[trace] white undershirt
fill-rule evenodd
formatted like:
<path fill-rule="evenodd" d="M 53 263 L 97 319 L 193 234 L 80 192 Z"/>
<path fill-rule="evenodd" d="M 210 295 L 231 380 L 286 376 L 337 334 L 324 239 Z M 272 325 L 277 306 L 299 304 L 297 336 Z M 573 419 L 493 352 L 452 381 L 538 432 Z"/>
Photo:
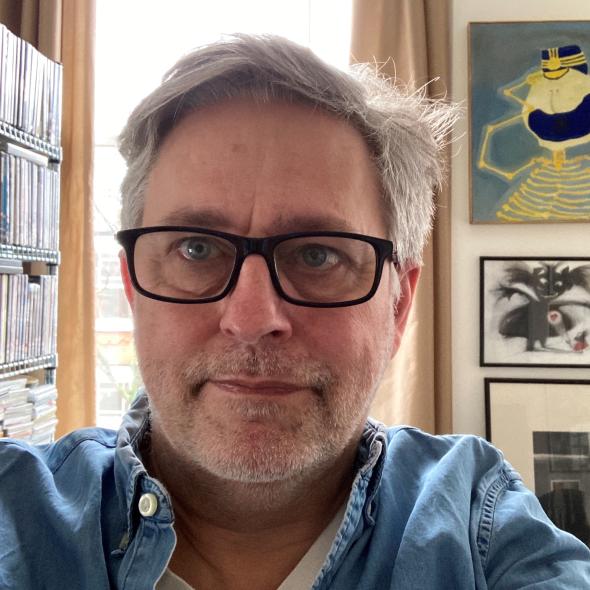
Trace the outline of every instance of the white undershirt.
<path fill-rule="evenodd" d="M 277 590 L 303 590 L 311 587 L 321 568 L 329 552 L 344 515 L 346 504 L 344 504 L 330 523 L 324 530 Z M 188 585 L 183 579 L 167 568 L 155 587 L 155 590 L 195 590 L 192 586 Z"/>

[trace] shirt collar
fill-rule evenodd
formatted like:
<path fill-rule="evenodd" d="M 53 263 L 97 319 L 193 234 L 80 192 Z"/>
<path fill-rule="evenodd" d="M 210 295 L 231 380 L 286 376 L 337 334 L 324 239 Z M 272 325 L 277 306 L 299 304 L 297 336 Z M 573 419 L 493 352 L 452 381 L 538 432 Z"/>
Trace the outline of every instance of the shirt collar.
<path fill-rule="evenodd" d="M 147 477 L 147 471 L 141 460 L 141 448 L 150 429 L 150 413 L 148 397 L 144 389 L 140 389 L 126 414 L 124 416 L 117 434 L 116 445 L 116 454 L 114 467 L 115 475 L 115 483 L 121 508 L 127 516 L 127 544 L 133 535 L 134 511 L 137 504 L 137 498 L 140 487 L 139 483 L 141 478 Z"/>
<path fill-rule="evenodd" d="M 364 514 L 365 518 L 370 525 L 374 525 L 377 500 L 377 494 L 381 481 L 385 460 L 387 444 L 386 428 L 383 424 L 374 420 L 369 418 L 365 425 L 359 446 L 359 450 L 357 462 L 360 475 L 369 479 L 367 487 L 364 505 Z"/>

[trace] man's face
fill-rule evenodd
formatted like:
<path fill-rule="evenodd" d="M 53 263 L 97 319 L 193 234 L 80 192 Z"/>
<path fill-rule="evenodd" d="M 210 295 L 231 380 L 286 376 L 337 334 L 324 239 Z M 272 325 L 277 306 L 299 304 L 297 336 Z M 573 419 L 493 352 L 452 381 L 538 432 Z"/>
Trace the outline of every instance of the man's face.
<path fill-rule="evenodd" d="M 219 477 L 246 482 L 273 481 L 302 476 L 330 466 L 357 441 L 382 372 L 397 347 L 396 315 L 405 317 L 417 274 L 413 271 L 401 277 L 402 295 L 395 310 L 392 286 L 396 280 L 394 268 L 387 262 L 380 287 L 373 299 L 357 306 L 325 309 L 296 306 L 281 299 L 273 288 L 265 260 L 256 254 L 245 259 L 235 290 L 219 302 L 187 305 L 155 301 L 132 291 L 125 263 L 121 264 L 127 293 L 133 309 L 139 362 L 153 412 L 152 429 L 184 461 Z M 280 102 L 261 105 L 245 100 L 234 100 L 189 115 L 166 137 L 147 183 L 143 225 L 192 225 L 258 238 L 292 231 L 343 230 L 386 238 L 375 169 L 360 134 L 348 124 L 317 110 Z"/>

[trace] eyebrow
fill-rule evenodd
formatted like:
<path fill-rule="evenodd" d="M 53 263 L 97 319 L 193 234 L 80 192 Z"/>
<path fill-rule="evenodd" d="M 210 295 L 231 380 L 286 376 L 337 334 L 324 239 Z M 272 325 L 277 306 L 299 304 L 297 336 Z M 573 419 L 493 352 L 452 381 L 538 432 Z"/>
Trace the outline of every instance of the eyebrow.
<path fill-rule="evenodd" d="M 300 231 L 334 231 L 353 232 L 358 231 L 347 221 L 339 217 L 331 215 L 297 215 L 286 217 L 280 215 L 272 224 L 272 232 L 279 234 Z M 228 216 L 218 210 L 210 209 L 203 209 L 199 210 L 187 207 L 172 212 L 162 218 L 161 225 L 173 225 L 199 227 L 210 229 L 227 230 L 231 229 L 233 224 Z"/>
<path fill-rule="evenodd" d="M 160 224 L 163 225 L 171 225 L 203 227 L 209 228 L 220 227 L 227 227 L 230 223 L 225 215 L 212 209 L 208 209 L 198 210 L 186 207 L 174 211 L 163 217 Z"/>

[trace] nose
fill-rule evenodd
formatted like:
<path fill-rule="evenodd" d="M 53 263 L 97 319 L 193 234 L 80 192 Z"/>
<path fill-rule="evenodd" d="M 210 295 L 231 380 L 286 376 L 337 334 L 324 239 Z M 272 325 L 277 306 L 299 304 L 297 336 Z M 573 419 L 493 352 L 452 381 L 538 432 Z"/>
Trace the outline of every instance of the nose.
<path fill-rule="evenodd" d="M 244 261 L 235 288 L 220 302 L 224 307 L 220 322 L 220 329 L 222 333 L 245 344 L 254 345 L 266 338 L 275 341 L 288 339 L 292 333 L 292 326 L 289 318 L 285 313 L 286 302 L 280 298 L 272 283 L 269 271 L 264 258 L 259 255 L 250 255 Z"/>

